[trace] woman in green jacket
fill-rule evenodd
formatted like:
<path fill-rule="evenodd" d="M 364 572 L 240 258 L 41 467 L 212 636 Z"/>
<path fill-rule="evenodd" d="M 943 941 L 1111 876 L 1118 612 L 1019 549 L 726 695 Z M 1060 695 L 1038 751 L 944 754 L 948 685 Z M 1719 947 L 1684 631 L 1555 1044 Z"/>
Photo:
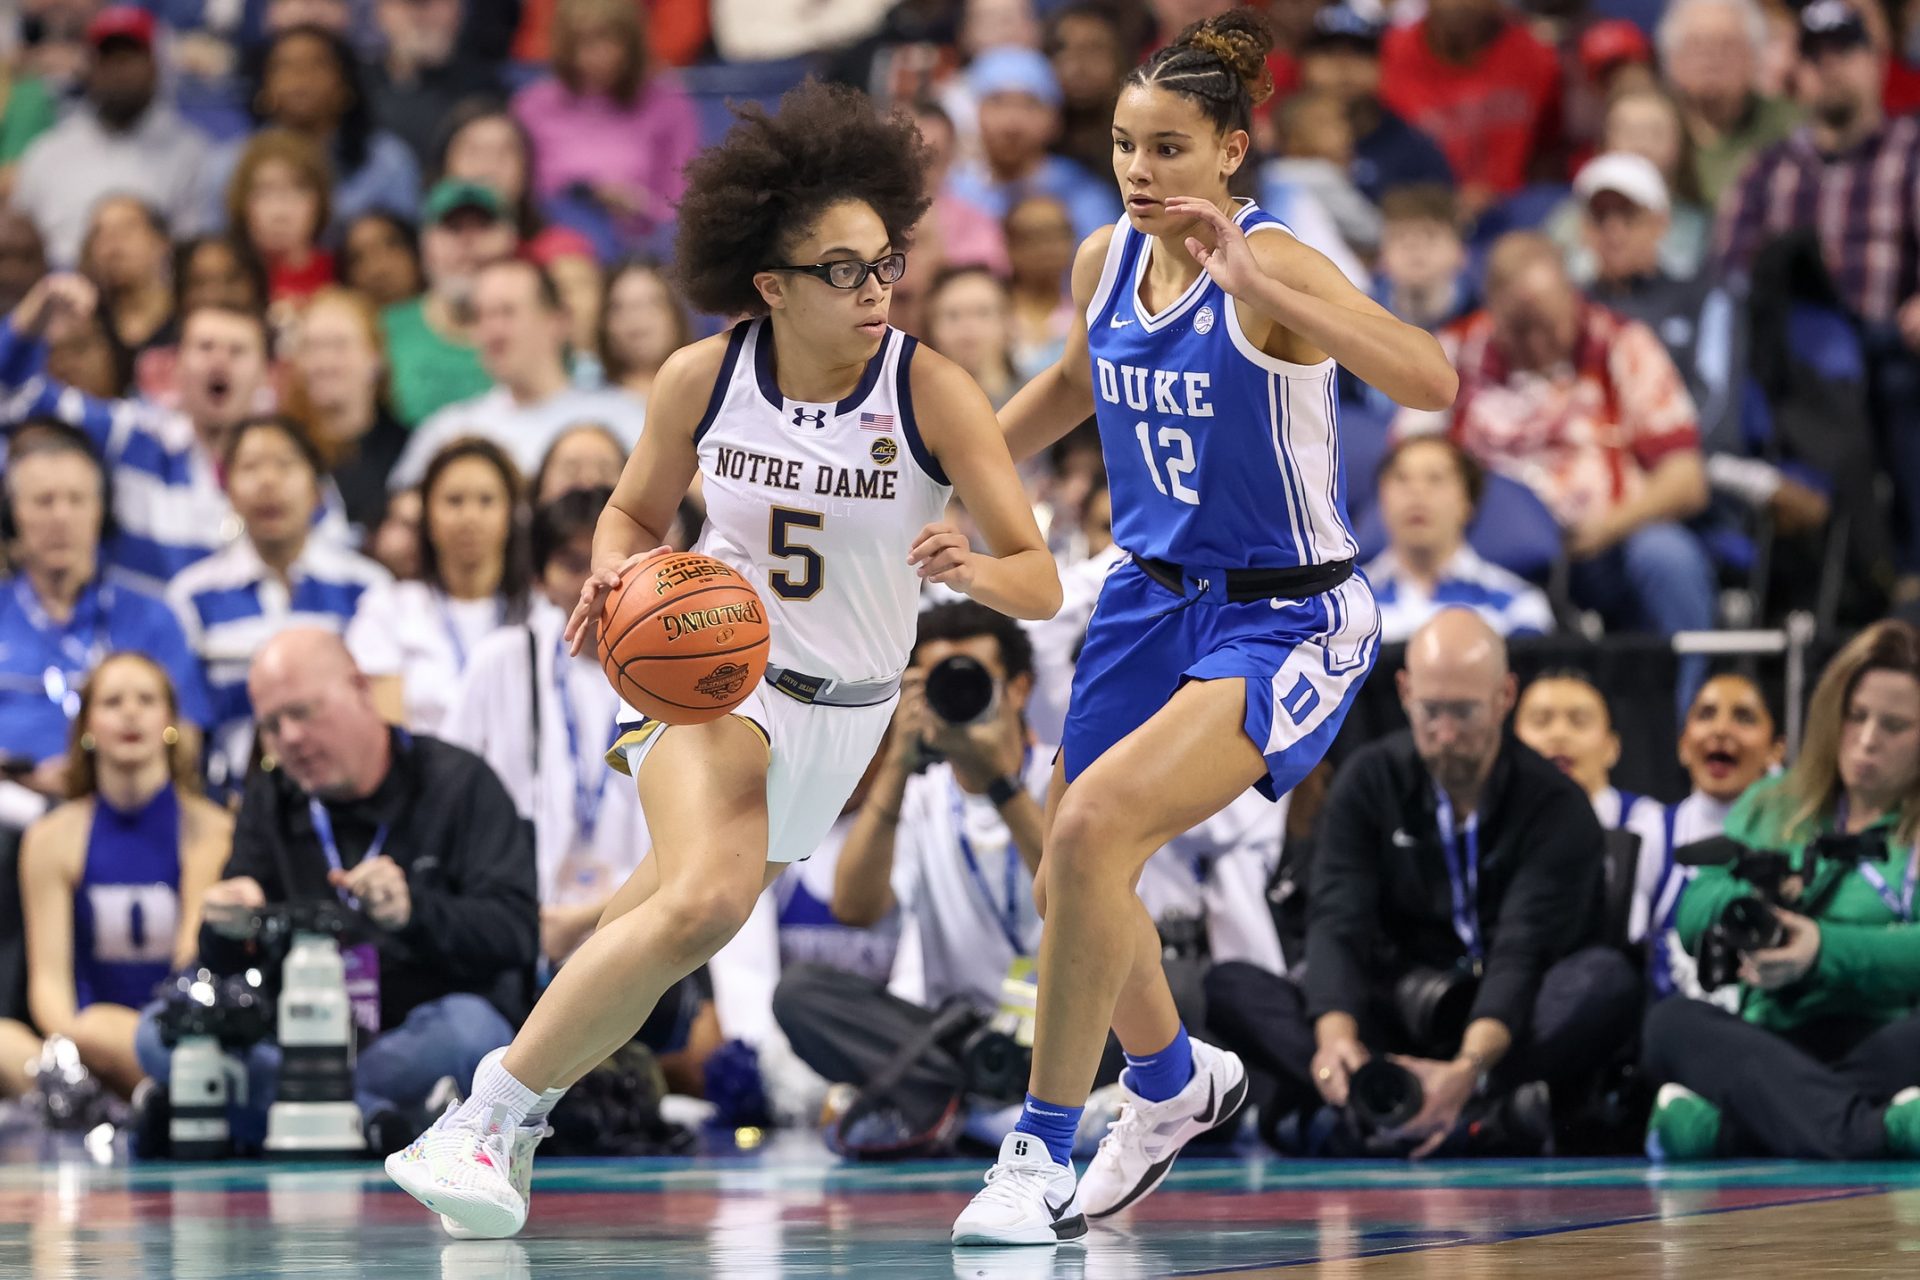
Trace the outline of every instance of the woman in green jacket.
<path fill-rule="evenodd" d="M 1920 632 L 1902 622 L 1882 622 L 1851 641 L 1831 662 L 1813 693 L 1801 755 L 1785 775 L 1756 783 L 1734 807 L 1725 833 L 1750 848 L 1785 853 L 1789 869 L 1773 912 L 1784 939 L 1775 947 L 1738 955 L 1739 1015 L 1697 1000 L 1670 997 L 1650 1009 L 1643 1038 L 1648 1075 L 1662 1086 L 1649 1129 L 1648 1154 L 1673 1161 L 1739 1154 L 1850 1160 L 1920 1155 L 1920 925 L 1915 924 L 1916 837 L 1920 837 Z M 1732 901 L 1762 894 L 1729 866 L 1704 867 L 1681 897 L 1673 924 L 1688 950 L 1699 956 Z"/>

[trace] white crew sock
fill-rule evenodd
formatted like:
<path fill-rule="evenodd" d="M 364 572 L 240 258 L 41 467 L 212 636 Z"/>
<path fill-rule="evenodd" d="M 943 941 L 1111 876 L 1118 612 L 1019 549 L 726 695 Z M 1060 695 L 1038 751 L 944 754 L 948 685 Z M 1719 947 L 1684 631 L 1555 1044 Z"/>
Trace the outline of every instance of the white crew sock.
<path fill-rule="evenodd" d="M 529 1126 L 537 1126 L 542 1125 L 556 1104 L 565 1096 L 567 1088 L 555 1088 L 541 1092 L 533 1105 L 527 1112 L 524 1123 Z"/>
<path fill-rule="evenodd" d="M 527 1122 L 528 1114 L 542 1101 L 542 1095 L 519 1081 L 506 1070 L 503 1064 L 506 1048 L 502 1047 L 486 1055 L 476 1070 L 471 1093 L 463 1108 L 465 1116 L 487 1116 L 486 1126 L 490 1132 L 502 1132 Z"/>

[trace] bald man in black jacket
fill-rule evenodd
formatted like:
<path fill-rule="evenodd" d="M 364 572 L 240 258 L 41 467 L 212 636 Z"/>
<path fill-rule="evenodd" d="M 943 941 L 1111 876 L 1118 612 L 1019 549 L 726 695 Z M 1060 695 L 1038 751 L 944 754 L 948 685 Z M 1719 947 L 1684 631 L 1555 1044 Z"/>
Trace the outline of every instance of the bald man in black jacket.
<path fill-rule="evenodd" d="M 1306 964 L 1291 981 L 1232 963 L 1210 974 L 1208 1019 L 1228 1045 L 1281 1081 L 1276 1109 L 1347 1104 L 1350 1075 L 1377 1052 L 1391 1053 L 1420 1079 L 1425 1105 L 1400 1131 L 1415 1156 L 1432 1152 L 1453 1133 L 1473 1098 L 1494 1099 L 1524 1083 L 1572 1084 L 1611 1058 L 1631 1038 L 1640 1007 L 1640 985 L 1625 957 L 1598 944 L 1601 921 L 1603 835 L 1585 795 L 1554 767 L 1504 731 L 1516 695 L 1502 641 L 1476 614 L 1457 608 L 1440 614 L 1412 638 L 1398 688 L 1413 728 L 1362 748 L 1339 772 L 1323 812 L 1309 884 Z M 1450 1019 L 1433 1005 L 1434 994 L 1451 985 L 1464 1011 Z"/>

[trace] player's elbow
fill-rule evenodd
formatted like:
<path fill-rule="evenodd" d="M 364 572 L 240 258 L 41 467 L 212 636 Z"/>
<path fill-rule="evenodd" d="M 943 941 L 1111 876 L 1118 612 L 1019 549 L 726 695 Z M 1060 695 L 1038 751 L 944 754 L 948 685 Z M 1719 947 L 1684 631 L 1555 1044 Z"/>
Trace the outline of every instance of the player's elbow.
<path fill-rule="evenodd" d="M 1435 360 L 1424 362 L 1420 375 L 1414 382 L 1407 397 L 1401 401 L 1407 407 L 1424 412 L 1440 412 L 1453 406 L 1458 390 L 1458 374 L 1447 360 L 1436 351 Z"/>
<path fill-rule="evenodd" d="M 1063 589 L 1050 556 L 1046 556 L 1045 575 L 1038 575 L 1039 580 L 1034 583 L 1030 599 L 1022 603 L 1027 605 L 1011 615 L 1023 621 L 1043 621 L 1051 619 L 1057 614 L 1063 603 Z"/>

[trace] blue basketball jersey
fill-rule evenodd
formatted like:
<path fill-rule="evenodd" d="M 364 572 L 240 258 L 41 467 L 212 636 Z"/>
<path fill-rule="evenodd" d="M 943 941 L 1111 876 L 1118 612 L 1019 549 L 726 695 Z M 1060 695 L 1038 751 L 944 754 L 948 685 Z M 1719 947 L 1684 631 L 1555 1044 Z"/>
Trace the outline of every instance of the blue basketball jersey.
<path fill-rule="evenodd" d="M 124 813 L 96 798 L 83 874 L 74 898 L 74 957 L 77 1007 L 102 1003 L 138 1008 L 152 998 L 154 989 L 170 972 L 178 924 L 180 861 L 180 804 L 171 784 L 138 811 Z"/>
<path fill-rule="evenodd" d="M 1234 302 L 1204 271 L 1179 298 L 1150 316 L 1138 297 L 1153 242 L 1120 219 L 1087 318 L 1097 417 L 1111 494 L 1116 544 L 1139 557 L 1164 559 L 1191 569 L 1284 568 L 1353 558 L 1358 550 L 1349 527 L 1338 437 L 1334 362 L 1300 366 L 1268 356 L 1249 339 L 1238 323 Z M 1244 201 L 1233 218 L 1249 234 L 1292 233 L 1257 205 Z"/>

